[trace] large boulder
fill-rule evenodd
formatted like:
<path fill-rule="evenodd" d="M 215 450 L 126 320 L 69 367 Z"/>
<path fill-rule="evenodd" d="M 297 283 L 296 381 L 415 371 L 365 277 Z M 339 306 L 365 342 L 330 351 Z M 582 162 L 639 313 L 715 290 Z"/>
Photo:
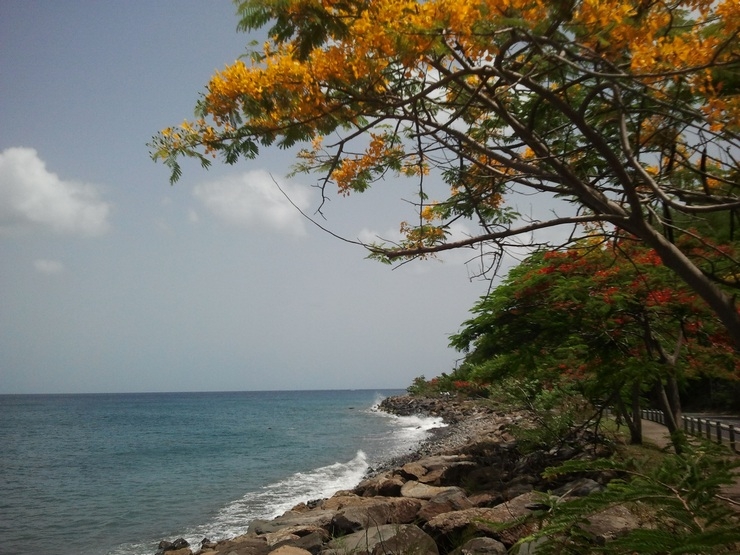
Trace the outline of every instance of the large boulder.
<path fill-rule="evenodd" d="M 314 535 L 320 538 L 324 541 L 329 538 L 329 532 L 325 529 L 318 526 L 294 525 L 271 532 L 265 533 L 260 536 L 264 538 L 268 546 L 277 546 L 281 544 L 288 543 L 294 544 L 302 538 L 310 535 Z"/>
<path fill-rule="evenodd" d="M 328 539 L 328 534 L 323 531 L 309 534 L 291 542 L 290 545 L 303 549 L 309 552 L 313 555 L 317 555 L 323 548 L 325 543 Z"/>
<path fill-rule="evenodd" d="M 171 542 L 166 540 L 159 541 L 157 555 L 192 555 L 192 552 L 189 547 L 190 544 L 183 538 L 179 538 Z"/>
<path fill-rule="evenodd" d="M 430 499 L 444 492 L 452 490 L 460 490 L 460 488 L 453 486 L 442 487 L 429 485 L 415 481 L 408 481 L 403 486 L 401 490 L 401 496 L 406 498 L 421 499 Z"/>
<path fill-rule="evenodd" d="M 433 537 L 444 537 L 459 533 L 482 534 L 496 539 L 509 546 L 514 544 L 518 539 L 534 530 L 534 524 L 526 521 L 514 522 L 533 513 L 531 507 L 538 504 L 541 494 L 534 492 L 530 492 L 493 507 L 478 507 L 441 514 L 429 520 L 424 527 Z M 500 526 L 509 523 L 513 524 L 509 528 Z"/>
<path fill-rule="evenodd" d="M 247 534 L 230 539 L 217 542 L 215 546 L 203 549 L 198 555 L 267 555 L 273 548 L 269 546 L 263 537 L 257 537 Z"/>
<path fill-rule="evenodd" d="M 329 530 L 335 512 L 330 510 L 310 510 L 308 511 L 289 511 L 282 515 L 272 520 L 255 520 L 250 523 L 248 530 L 249 534 L 264 534 L 278 532 L 286 528 L 292 528 L 297 535 L 305 535 L 298 532 L 301 528 L 305 528 L 308 532 L 307 533 L 313 532 L 316 528 L 322 528 Z"/>
<path fill-rule="evenodd" d="M 428 457 L 405 464 L 401 469 L 402 474 L 411 479 L 423 483 L 441 486 L 459 482 L 462 476 L 472 471 L 477 465 L 464 455 L 438 455 Z"/>
<path fill-rule="evenodd" d="M 449 555 L 507 555 L 507 547 L 496 539 L 485 537 L 477 537 L 468 541 L 461 546 L 453 550 Z"/>
<path fill-rule="evenodd" d="M 289 545 L 284 545 L 277 548 L 270 552 L 270 555 L 312 555 L 310 552 L 304 549 Z"/>
<path fill-rule="evenodd" d="M 407 524 L 415 521 L 423 503 L 417 499 L 398 497 L 365 497 L 342 495 L 325 500 L 322 504 L 323 510 L 331 510 L 335 513 L 331 523 L 332 534 L 346 534 L 373 526 L 388 524 Z"/>
<path fill-rule="evenodd" d="M 346 555 L 350 553 L 354 555 L 386 555 L 415 553 L 413 555 L 439 555 L 437 546 L 433 539 L 417 526 L 410 524 L 402 525 L 386 525 L 369 528 L 331 541 L 328 545 L 329 549 L 323 552 L 323 555 Z"/>
<path fill-rule="evenodd" d="M 418 513 L 418 517 L 423 521 L 427 521 L 436 516 L 445 513 L 474 507 L 461 488 L 452 487 L 447 490 L 437 494 L 428 501 L 421 509 Z"/>
<path fill-rule="evenodd" d="M 366 479 L 360 482 L 353 490 L 356 494 L 364 496 L 381 496 L 392 497 L 400 495 L 401 488 L 405 481 L 402 477 L 392 471 L 388 471 Z"/>
<path fill-rule="evenodd" d="M 604 486 L 593 480 L 588 478 L 581 478 L 567 483 L 557 489 L 553 490 L 553 494 L 566 498 L 575 497 L 583 497 L 595 492 L 599 492 L 604 490 Z"/>
<path fill-rule="evenodd" d="M 598 544 L 602 544 L 643 526 L 643 524 L 638 517 L 623 505 L 617 505 L 595 514 L 588 517 L 588 523 L 584 527 L 586 531 L 593 535 Z"/>

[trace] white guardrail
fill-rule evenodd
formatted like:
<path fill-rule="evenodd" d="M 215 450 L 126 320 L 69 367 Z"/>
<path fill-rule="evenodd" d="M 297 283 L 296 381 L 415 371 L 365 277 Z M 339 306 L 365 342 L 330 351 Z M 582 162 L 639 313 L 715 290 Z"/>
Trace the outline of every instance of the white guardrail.
<path fill-rule="evenodd" d="M 738 439 L 740 439 L 740 428 L 733 426 L 735 425 L 725 423 L 707 418 L 688 416 L 682 416 L 684 432 L 688 434 L 703 437 L 711 441 L 715 441 L 720 444 L 728 444 L 731 450 L 740 454 L 740 447 Z M 641 412 L 642 418 L 665 425 L 665 420 L 663 412 L 659 410 L 643 409 Z"/>

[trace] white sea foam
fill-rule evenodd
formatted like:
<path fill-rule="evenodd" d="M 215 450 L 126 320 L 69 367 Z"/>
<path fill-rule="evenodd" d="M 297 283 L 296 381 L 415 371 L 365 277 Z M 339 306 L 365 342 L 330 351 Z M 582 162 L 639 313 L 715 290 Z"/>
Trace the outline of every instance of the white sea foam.
<path fill-rule="evenodd" d="M 306 472 L 299 472 L 280 481 L 266 486 L 258 491 L 250 492 L 222 509 L 212 522 L 193 531 L 192 535 L 199 541 L 205 535 L 214 540 L 235 536 L 246 533 L 250 521 L 257 519 L 270 519 L 279 516 L 301 502 L 328 497 L 340 490 L 353 488 L 361 479 L 368 469 L 367 457 L 364 452 L 358 451 L 354 459 L 345 463 L 336 463 Z"/>
<path fill-rule="evenodd" d="M 430 430 L 446 427 L 447 425 L 441 417 L 420 415 L 400 416 L 381 411 L 378 408 L 379 402 L 371 409 L 375 415 L 389 419 L 392 427 L 393 445 L 387 454 L 389 458 L 407 453 L 416 449 L 422 441 L 428 438 Z"/>

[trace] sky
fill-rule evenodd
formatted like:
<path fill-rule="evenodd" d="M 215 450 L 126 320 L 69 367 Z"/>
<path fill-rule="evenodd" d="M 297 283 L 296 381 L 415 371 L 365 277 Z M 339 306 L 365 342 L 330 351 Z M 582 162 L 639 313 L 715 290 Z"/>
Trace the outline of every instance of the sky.
<path fill-rule="evenodd" d="M 186 162 L 182 180 L 170 187 L 167 168 L 150 160 L 147 143 L 159 130 L 189 118 L 211 75 L 241 55 L 256 36 L 237 32 L 234 4 L 227 0 L 185 0 L 69 1 L 1 0 L 0 5 L 0 394 L 378 388 L 406 388 L 417 375 L 432 377 L 452 370 L 461 355 L 448 347 L 448 336 L 458 331 L 475 301 L 486 292 L 489 283 L 471 278 L 476 266 L 465 263 L 470 253 L 452 253 L 439 260 L 416 261 L 394 269 L 368 259 L 363 248 L 340 241 L 314 226 L 288 204 L 273 182 L 277 181 L 298 206 L 310 214 L 319 206 L 315 175 L 287 176 L 295 159 L 290 151 L 266 150 L 257 159 L 228 166 L 217 163 L 208 171 Z M 414 182 L 391 178 L 364 195 L 330 198 L 322 225 L 349 239 L 393 236 L 407 213 Z"/>

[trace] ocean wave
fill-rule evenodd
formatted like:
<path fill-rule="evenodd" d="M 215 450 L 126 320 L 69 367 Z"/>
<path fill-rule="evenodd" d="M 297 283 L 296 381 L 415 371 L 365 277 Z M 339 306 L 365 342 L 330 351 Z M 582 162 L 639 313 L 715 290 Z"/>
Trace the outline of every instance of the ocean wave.
<path fill-rule="evenodd" d="M 250 522 L 256 519 L 271 519 L 279 516 L 301 502 L 329 497 L 338 491 L 354 487 L 362 478 L 368 469 L 367 456 L 363 451 L 359 451 L 352 460 L 344 463 L 338 462 L 306 472 L 298 472 L 284 479 L 266 486 L 257 491 L 249 492 L 239 499 L 222 508 L 213 521 L 192 531 L 191 535 L 199 541 L 205 536 L 215 540 L 231 537 L 246 533 Z"/>

